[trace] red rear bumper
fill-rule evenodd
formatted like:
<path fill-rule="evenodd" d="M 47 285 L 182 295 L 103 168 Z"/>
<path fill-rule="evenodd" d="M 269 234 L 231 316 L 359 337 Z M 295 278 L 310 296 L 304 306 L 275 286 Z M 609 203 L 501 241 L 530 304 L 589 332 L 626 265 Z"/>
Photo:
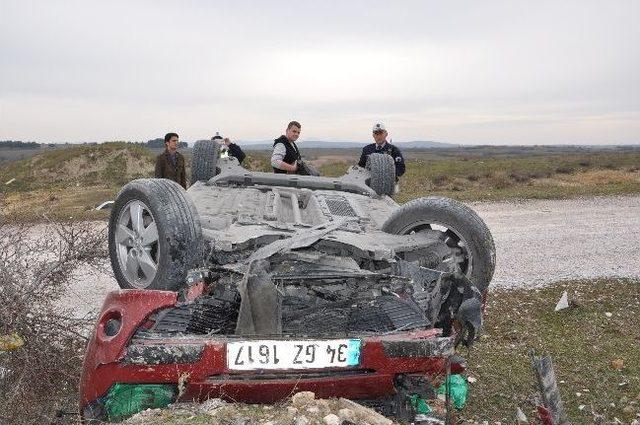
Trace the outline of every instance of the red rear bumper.
<path fill-rule="evenodd" d="M 177 294 L 171 292 L 129 290 L 110 293 L 105 301 L 101 315 L 87 350 L 80 387 L 80 410 L 103 396 L 114 383 L 182 383 L 183 388 L 178 401 L 203 400 L 216 397 L 251 403 L 271 403 L 288 397 L 294 392 L 307 390 L 315 392 L 318 397 L 344 397 L 353 399 L 378 398 L 395 393 L 395 378 L 399 375 L 420 374 L 434 377 L 445 373 L 446 358 L 453 353 L 452 338 L 440 338 L 440 329 L 406 332 L 362 338 L 360 365 L 356 367 L 335 369 L 236 372 L 228 370 L 226 358 L 226 337 L 206 338 L 199 337 L 136 341 L 129 347 L 130 338 L 153 310 L 174 306 Z M 105 334 L 105 322 L 116 317 L 121 319 L 121 328 L 116 335 L 110 337 Z M 131 351 L 144 352 L 144 356 L 132 356 Z"/>

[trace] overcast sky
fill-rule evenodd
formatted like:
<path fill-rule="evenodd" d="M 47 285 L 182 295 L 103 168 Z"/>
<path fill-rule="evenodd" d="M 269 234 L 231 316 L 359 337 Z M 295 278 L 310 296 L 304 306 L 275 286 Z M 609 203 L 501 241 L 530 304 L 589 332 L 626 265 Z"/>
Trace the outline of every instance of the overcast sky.
<path fill-rule="evenodd" d="M 302 139 L 369 141 L 372 123 L 382 119 L 394 141 L 426 140 L 475 144 L 617 144 L 640 143 L 640 1 L 570 0 L 554 1 L 302 1 L 24 1 L 0 0 L 0 140 L 72 142 L 116 140 L 145 141 L 176 130 L 184 141 L 208 138 L 217 130 L 237 140 L 269 140 L 281 134 L 287 122 L 295 118 L 302 123 Z"/>

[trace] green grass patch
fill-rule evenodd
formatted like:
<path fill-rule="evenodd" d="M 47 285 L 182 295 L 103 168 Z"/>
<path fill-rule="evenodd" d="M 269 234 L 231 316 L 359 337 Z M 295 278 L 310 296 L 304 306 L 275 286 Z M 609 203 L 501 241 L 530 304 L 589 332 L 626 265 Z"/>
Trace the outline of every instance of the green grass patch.
<path fill-rule="evenodd" d="M 545 354 L 552 356 L 565 409 L 573 423 L 593 423 L 594 417 L 602 416 L 611 422 L 616 417 L 629 424 L 640 410 L 640 330 L 637 319 L 640 313 L 640 281 L 620 279 L 600 279 L 598 280 L 561 282 L 538 290 L 501 290 L 490 293 L 486 314 L 485 330 L 480 340 L 466 356 L 470 366 L 467 375 L 476 377 L 478 382 L 470 385 L 469 403 L 460 416 L 467 419 L 498 421 L 513 423 L 516 408 L 520 407 L 530 419 L 534 416 L 534 398 L 538 394 L 527 351 L 533 348 L 538 355 Z M 554 312 L 555 305 L 565 288 L 573 307 L 559 312 Z M 611 362 L 618 359 L 623 361 L 623 370 L 616 370 Z"/>
<path fill-rule="evenodd" d="M 419 197 L 432 195 L 443 196 L 465 201 L 498 200 L 521 198 L 545 199 L 640 193 L 640 153 L 588 153 L 523 156 L 467 157 L 463 156 L 435 157 L 431 153 L 407 152 L 407 172 L 400 180 L 400 193 L 394 197 L 400 204 Z M 322 176 L 341 176 L 351 163 L 347 162 L 333 162 L 324 164 L 320 167 Z"/>

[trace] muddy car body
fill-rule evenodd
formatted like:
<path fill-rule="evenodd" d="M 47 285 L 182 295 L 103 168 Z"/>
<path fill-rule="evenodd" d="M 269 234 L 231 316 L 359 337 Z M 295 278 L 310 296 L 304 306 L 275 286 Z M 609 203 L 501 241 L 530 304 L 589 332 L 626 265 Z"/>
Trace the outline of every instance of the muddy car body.
<path fill-rule="evenodd" d="M 435 397 L 433 384 L 451 368 L 461 369 L 461 362 L 452 359 L 455 343 L 470 343 L 481 326 L 482 299 L 493 274 L 495 255 L 492 237 L 481 219 L 466 206 L 446 198 L 422 198 L 399 207 L 389 196 L 395 183 L 393 161 L 385 155 L 373 155 L 366 168 L 352 167 L 341 179 L 249 172 L 232 159 L 218 159 L 215 144 L 199 141 L 194 149 L 192 186 L 186 191 L 166 179 L 135 180 L 124 187 L 115 202 L 110 219 L 109 246 L 114 273 L 123 290 L 111 293 L 106 299 L 86 355 L 81 385 L 80 409 L 85 418 L 118 418 L 115 400 L 132 399 L 128 391 L 139 390 L 153 398 L 173 401 L 192 401 L 218 397 L 252 403 L 275 402 L 305 389 L 324 397 L 344 397 L 392 407 L 386 413 L 411 419 L 406 400 L 412 393 Z M 133 412 L 145 403 L 129 408 Z"/>

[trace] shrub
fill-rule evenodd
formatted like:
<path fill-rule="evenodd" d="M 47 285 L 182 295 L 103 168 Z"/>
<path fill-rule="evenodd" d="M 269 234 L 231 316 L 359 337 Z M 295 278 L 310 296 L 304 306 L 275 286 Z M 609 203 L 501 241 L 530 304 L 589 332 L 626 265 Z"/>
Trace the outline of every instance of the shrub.
<path fill-rule="evenodd" d="M 513 172 L 509 174 L 509 178 L 519 183 L 525 183 L 529 181 L 530 181 L 531 177 L 529 175 L 516 172 Z"/>
<path fill-rule="evenodd" d="M 556 173 L 561 174 L 572 174 L 574 171 L 574 169 L 568 166 L 561 166 L 555 169 L 555 171 Z"/>
<path fill-rule="evenodd" d="M 77 319 L 69 308 L 64 307 L 63 299 L 72 273 L 80 266 L 100 266 L 106 257 L 105 236 L 91 224 L 52 224 L 35 226 L 0 225 L 0 335 L 16 335 L 23 341 L 23 345 L 0 354 L 0 423 L 23 424 L 41 423 L 46 424 L 54 422 L 58 410 L 73 413 L 77 411 L 77 390 L 88 325 L 94 321 L 87 318 Z"/>
<path fill-rule="evenodd" d="M 446 175 L 436 175 L 432 180 L 434 184 L 435 185 L 440 186 L 445 184 L 449 181 L 449 177 Z"/>

